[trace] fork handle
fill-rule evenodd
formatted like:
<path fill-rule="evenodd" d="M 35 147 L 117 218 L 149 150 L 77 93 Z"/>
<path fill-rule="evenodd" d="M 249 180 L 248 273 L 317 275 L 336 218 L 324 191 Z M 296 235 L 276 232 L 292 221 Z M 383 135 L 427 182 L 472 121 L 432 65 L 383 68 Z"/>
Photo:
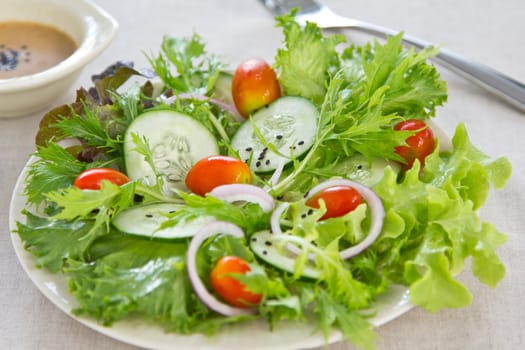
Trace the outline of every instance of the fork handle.
<path fill-rule="evenodd" d="M 520 110 L 525 112 L 525 84 L 509 77 L 487 66 L 467 59 L 451 51 L 442 48 L 433 60 L 476 84 L 497 95 L 513 105 Z M 364 22 L 352 20 L 348 19 L 348 25 L 341 24 L 329 29 L 355 29 L 370 34 L 383 37 L 395 35 L 399 33 L 390 29 Z M 403 35 L 403 42 L 407 45 L 421 49 L 432 45 L 425 41 L 414 37 Z"/>

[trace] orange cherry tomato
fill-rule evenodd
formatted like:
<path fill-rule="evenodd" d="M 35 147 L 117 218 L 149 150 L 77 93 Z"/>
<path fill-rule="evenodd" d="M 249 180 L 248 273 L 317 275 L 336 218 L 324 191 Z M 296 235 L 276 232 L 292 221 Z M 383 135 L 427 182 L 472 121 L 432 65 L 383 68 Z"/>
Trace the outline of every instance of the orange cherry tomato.
<path fill-rule="evenodd" d="M 306 201 L 306 205 L 315 208 L 320 208 L 321 204 L 321 200 L 323 200 L 326 208 L 326 213 L 319 220 L 323 220 L 342 216 L 352 211 L 364 201 L 360 193 L 352 187 L 335 185 L 336 186 L 329 187 L 316 193 Z"/>
<path fill-rule="evenodd" d="M 196 194 L 203 196 L 215 188 L 220 185 L 240 183 L 252 183 L 252 174 L 247 164 L 237 158 L 226 156 L 217 155 L 204 158 L 195 163 L 186 176 L 185 181 L 187 188 Z"/>
<path fill-rule="evenodd" d="M 281 96 L 281 89 L 275 72 L 268 63 L 261 59 L 253 58 L 241 63 L 236 69 L 233 77 L 232 86 L 232 96 L 236 107 L 240 114 L 247 117 L 256 110 L 272 102 Z"/>
<path fill-rule="evenodd" d="M 79 175 L 77 177 L 74 182 L 74 186 L 80 189 L 85 189 L 96 190 L 100 189 L 102 180 L 106 180 L 112 183 L 120 186 L 129 182 L 130 180 L 126 175 L 121 172 L 114 169 L 106 168 L 92 168 L 86 170 Z"/>
<path fill-rule="evenodd" d="M 226 256 L 218 260 L 211 272 L 210 277 L 211 284 L 216 293 L 225 301 L 232 305 L 243 308 L 248 308 L 253 306 L 259 304 L 262 299 L 262 295 L 248 291 L 244 284 L 232 277 L 228 276 L 228 274 L 245 274 L 251 270 L 249 264 L 244 260 L 238 257 L 232 256 Z"/>
<path fill-rule="evenodd" d="M 399 146 L 395 148 L 395 152 L 405 160 L 404 169 L 406 170 L 412 167 L 415 159 L 419 160 L 422 166 L 424 165 L 425 158 L 433 152 L 435 148 L 435 140 L 434 135 L 430 127 L 428 127 L 426 123 L 420 120 L 410 119 L 399 123 L 393 128 L 396 130 L 421 130 L 406 139 L 407 145 Z"/>

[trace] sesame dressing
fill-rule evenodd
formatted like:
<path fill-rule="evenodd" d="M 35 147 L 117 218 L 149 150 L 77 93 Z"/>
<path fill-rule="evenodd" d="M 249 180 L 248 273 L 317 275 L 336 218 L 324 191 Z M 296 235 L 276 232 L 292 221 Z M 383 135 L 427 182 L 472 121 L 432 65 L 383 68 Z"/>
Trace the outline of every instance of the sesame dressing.
<path fill-rule="evenodd" d="M 58 64 L 74 53 L 77 47 L 74 41 L 66 34 L 50 26 L 33 22 L 11 21 L 7 22 L 0 22 L 0 79 L 6 79 L 24 76 L 34 74 L 50 68 Z"/>

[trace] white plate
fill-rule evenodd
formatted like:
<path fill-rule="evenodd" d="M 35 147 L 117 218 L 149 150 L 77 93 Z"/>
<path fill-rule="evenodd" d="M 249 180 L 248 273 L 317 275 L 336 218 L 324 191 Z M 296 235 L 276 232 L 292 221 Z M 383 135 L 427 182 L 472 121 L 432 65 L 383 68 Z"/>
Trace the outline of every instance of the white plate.
<path fill-rule="evenodd" d="M 35 268 L 35 258 L 25 250 L 18 234 L 12 234 L 12 240 L 18 259 L 33 282 L 44 295 L 60 309 L 81 323 L 97 331 L 115 339 L 131 344 L 149 349 L 166 350 L 186 348 L 215 350 L 216 349 L 269 349 L 273 350 L 288 349 L 305 349 L 322 346 L 327 342 L 334 343 L 343 339 L 339 331 L 334 330 L 326 341 L 320 332 L 314 332 L 314 325 L 303 323 L 284 322 L 271 332 L 264 321 L 257 321 L 225 327 L 220 333 L 210 338 L 202 335 L 190 335 L 166 334 L 161 328 L 138 319 L 118 321 L 110 327 L 104 327 L 91 318 L 73 316 L 71 311 L 76 305 L 75 299 L 69 292 L 65 276 L 51 273 L 44 269 Z M 370 320 L 374 326 L 379 326 L 388 322 L 408 311 L 413 307 L 409 300 L 407 288 L 399 286 L 393 286 L 376 303 L 377 314 Z M 13 192 L 10 208 L 10 231 L 16 230 L 16 221 L 25 222 L 25 217 L 20 213 L 27 203 L 23 191 L 24 180 L 27 170 L 27 165 L 20 175 Z"/>

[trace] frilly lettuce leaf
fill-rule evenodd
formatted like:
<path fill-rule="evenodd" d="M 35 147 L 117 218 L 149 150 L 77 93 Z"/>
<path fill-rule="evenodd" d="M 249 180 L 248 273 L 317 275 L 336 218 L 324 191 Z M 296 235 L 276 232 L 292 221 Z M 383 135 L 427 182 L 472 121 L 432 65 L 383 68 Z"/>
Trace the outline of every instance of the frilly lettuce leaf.
<path fill-rule="evenodd" d="M 24 243 L 24 248 L 36 257 L 36 266 L 45 268 L 54 273 L 61 271 L 64 265 L 64 261 L 69 258 L 84 261 L 85 253 L 93 241 L 96 236 L 85 237 L 92 228 L 92 223 L 81 221 L 49 220 L 48 218 L 40 217 L 25 211 L 26 219 L 26 223 L 17 222 L 17 232 Z"/>
<path fill-rule="evenodd" d="M 294 19 L 294 12 L 277 18 L 278 26 L 282 27 L 285 38 L 284 43 L 285 48 L 278 50 L 275 60 L 275 65 L 278 72 L 278 78 L 285 94 L 305 97 L 319 103 L 323 100 L 326 90 L 326 85 L 330 72 L 334 72 L 339 65 L 338 54 L 335 49 L 338 44 L 344 41 L 344 37 L 338 36 L 325 37 L 318 26 L 308 21 L 303 29 Z"/>
<path fill-rule="evenodd" d="M 92 316 L 102 323 L 108 325 L 133 313 L 139 313 L 149 318 L 165 324 L 169 330 L 186 333 L 189 329 L 197 326 L 197 317 L 190 316 L 194 312 L 198 315 L 207 311 L 192 291 L 185 269 L 184 258 L 188 243 L 169 243 L 123 236 L 118 234 L 101 237 L 92 245 L 89 255 L 93 262 L 86 264 L 72 259 L 68 260 L 68 266 L 65 270 L 69 277 L 70 290 L 77 298 L 79 305 L 74 311 L 77 315 L 83 314 Z"/>
<path fill-rule="evenodd" d="M 371 44 L 360 46 L 351 46 L 344 51 L 342 55 L 343 64 L 354 97 L 362 103 L 368 100 L 373 104 L 381 100 L 383 114 L 393 113 L 410 118 L 426 118 L 434 115 L 436 106 L 442 105 L 447 99 L 447 91 L 446 82 L 440 78 L 439 73 L 435 67 L 427 62 L 429 58 L 435 56 L 439 51 L 435 48 L 429 47 L 417 52 L 413 49 L 404 50 L 402 44 L 403 33 L 390 37 L 383 45 L 376 41 Z"/>
<path fill-rule="evenodd" d="M 182 38 L 164 37 L 161 46 L 161 52 L 155 56 L 147 56 L 150 64 L 155 72 L 162 80 L 167 88 L 172 89 L 175 94 L 187 92 L 196 94 L 205 95 L 210 93 L 220 73 L 221 63 L 217 57 L 206 52 L 206 46 L 202 38 L 198 34 L 193 34 L 192 38 Z"/>
<path fill-rule="evenodd" d="M 38 207 L 45 199 L 45 194 L 62 188 L 69 187 L 80 172 L 86 169 L 86 164 L 81 162 L 74 157 L 67 151 L 59 145 L 55 143 L 50 143 L 49 145 L 40 147 L 33 155 L 39 159 L 28 165 L 28 173 L 25 180 L 26 186 L 23 193 L 27 196 L 29 203 L 35 203 Z"/>
<path fill-rule="evenodd" d="M 463 125 L 459 125 L 453 138 L 454 152 L 440 156 L 436 150 L 428 159 L 421 178 L 419 164 L 406 173 L 405 178 L 399 183 L 391 170 L 385 171 L 385 177 L 374 188 L 382 200 L 386 211 L 385 227 L 380 239 L 373 245 L 379 256 L 378 266 L 386 272 L 393 282 L 409 285 L 411 301 L 431 311 L 437 311 L 445 307 L 462 307 L 470 304 L 471 296 L 466 287 L 454 278 L 463 270 L 465 260 L 471 256 L 473 273 L 481 282 L 493 287 L 505 276 L 505 269 L 495 251 L 507 238 L 490 224 L 482 222 L 475 210 L 483 203 L 491 186 L 500 187 L 507 181 L 511 173 L 510 163 L 505 158 L 491 159 L 472 146 Z"/>

